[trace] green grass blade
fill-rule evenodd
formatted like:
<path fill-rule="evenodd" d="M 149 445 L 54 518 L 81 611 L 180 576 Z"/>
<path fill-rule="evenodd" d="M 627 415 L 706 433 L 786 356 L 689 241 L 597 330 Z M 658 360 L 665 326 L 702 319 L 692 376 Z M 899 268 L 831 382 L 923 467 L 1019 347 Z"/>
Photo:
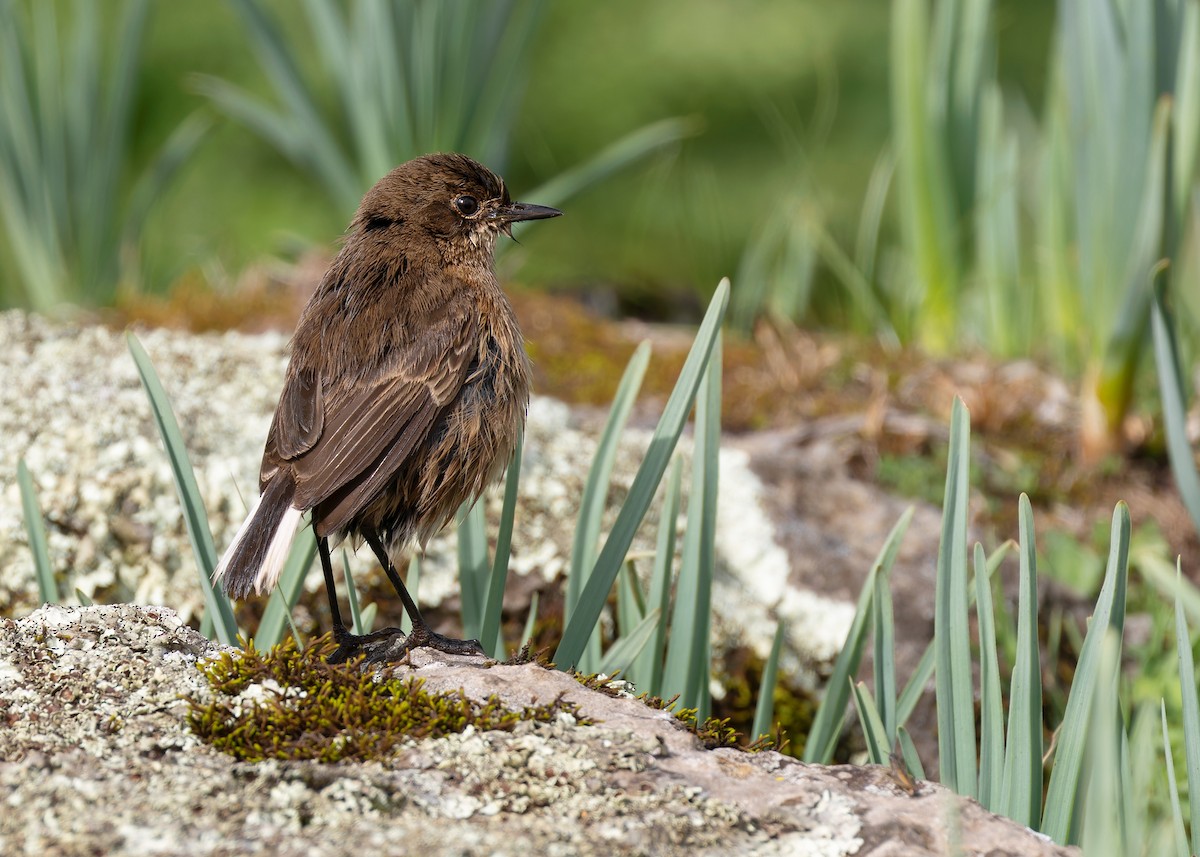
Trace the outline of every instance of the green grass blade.
<path fill-rule="evenodd" d="M 990 582 L 986 567 L 987 563 L 983 546 L 977 542 L 974 553 L 976 609 L 980 657 L 981 689 L 980 761 L 978 799 L 983 806 L 993 811 L 1003 803 L 1002 791 L 1004 768 L 1004 725 L 1002 709 L 1002 697 Z"/>
<path fill-rule="evenodd" d="M 642 342 L 632 355 L 619 384 L 585 482 L 574 537 L 567 577 L 565 620 L 569 622 L 597 557 L 601 525 L 619 442 L 638 393 L 648 365 L 651 351 L 649 342 Z M 586 673 L 596 672 L 600 656 L 599 628 L 595 628 L 580 663 L 580 670 Z"/>
<path fill-rule="evenodd" d="M 889 750 L 894 744 L 897 724 L 896 711 L 895 637 L 894 618 L 890 588 L 889 575 L 881 574 L 876 577 L 874 598 L 872 603 L 874 650 L 873 666 L 876 704 L 883 722 Z"/>
<path fill-rule="evenodd" d="M 136 246 L 137 224 L 126 215 L 139 207 L 129 196 L 132 150 L 130 139 L 137 105 L 142 42 L 149 5 L 148 0 L 127 0 L 99 14 L 97 4 L 82 2 L 70 4 L 70 28 L 58 26 L 60 3 L 0 4 L 0 222 L 9 242 L 4 260 L 19 276 L 3 278 L 0 295 L 5 301 L 26 303 L 46 313 L 56 310 L 62 303 L 103 304 L 110 302 L 127 270 L 126 258 Z"/>
<path fill-rule="evenodd" d="M 888 576 L 899 550 L 900 544 L 915 512 L 915 507 L 909 507 L 898 520 L 888 535 L 865 580 L 858 599 L 855 613 L 846 641 L 838 655 L 828 682 L 825 695 L 819 706 L 804 747 L 802 758 L 805 762 L 827 764 L 832 756 L 842 724 L 855 673 L 858 669 L 870 627 L 870 620 L 877 576 Z"/>
<path fill-rule="evenodd" d="M 405 580 L 405 584 L 414 603 L 419 605 L 419 593 L 423 562 L 423 554 L 417 550 L 410 558 Z M 412 633 L 411 619 L 404 611 L 400 621 L 400 628 L 405 634 Z M 369 628 L 371 623 L 367 617 L 367 612 L 373 609 L 375 605 L 371 604 L 363 612 L 363 619 L 364 627 Z"/>
<path fill-rule="evenodd" d="M 563 172 L 524 195 L 545 205 L 557 205 L 586 187 L 602 180 L 608 176 L 645 157 L 652 152 L 679 141 L 698 132 L 700 126 L 695 119 L 670 118 L 646 125 L 618 139 L 584 162 Z"/>
<path fill-rule="evenodd" d="M 178 424 L 165 391 L 146 352 L 134 334 L 127 333 L 127 342 L 150 402 L 156 423 L 170 462 L 194 554 L 207 611 L 212 615 L 217 639 L 224 645 L 237 645 L 237 628 L 230 603 L 224 592 L 213 586 L 211 579 L 217 559 L 205 508 Z"/>
<path fill-rule="evenodd" d="M 1165 700 L 1160 700 L 1161 731 L 1165 763 L 1168 779 L 1168 788 L 1172 814 L 1172 830 L 1174 843 L 1175 857 L 1188 857 L 1189 853 L 1188 840 L 1184 824 L 1178 785 L 1177 783 L 1166 713 Z M 1185 736 L 1194 729 L 1200 728 L 1200 721 L 1190 724 L 1184 723 L 1184 732 Z"/>
<path fill-rule="evenodd" d="M 296 130 L 300 133 L 307 155 L 306 160 L 330 185 L 331 190 L 340 183 L 339 198 L 356 202 L 364 189 L 331 133 L 331 126 L 322 120 L 315 98 L 300 70 L 302 62 L 293 44 L 289 42 L 258 0 L 235 0 L 234 4 L 246 25 L 256 57 L 284 105 Z"/>
<path fill-rule="evenodd" d="M 364 632 L 362 628 L 362 619 L 357 586 L 350 568 L 348 553 L 344 548 L 341 553 L 351 623 L 352 632 L 361 636 Z"/>
<path fill-rule="evenodd" d="M 1191 853 L 1200 853 L 1200 777 L 1200 699 L 1198 695 L 1190 632 L 1178 593 L 1174 601 L 1176 645 L 1181 689 L 1183 731 L 1185 743 L 1186 775 L 1189 803 L 1189 817 L 1192 821 Z M 1180 565 L 1177 560 L 1177 582 L 1181 585 L 1183 579 Z"/>
<path fill-rule="evenodd" d="M 288 617 L 281 623 L 286 627 L 291 627 L 298 645 L 300 641 L 294 630 L 294 626 L 290 620 L 290 610 L 287 605 L 282 590 L 277 586 L 268 594 L 268 609 L 280 604 L 282 608 L 277 608 L 277 614 Z M 261 634 L 261 622 L 260 631 L 250 638 L 250 644 L 261 650 L 265 650 L 280 642 L 277 640 L 268 642 L 266 635 Z"/>
<path fill-rule="evenodd" d="M 471 504 L 466 504 L 460 509 L 457 536 L 458 565 L 461 595 L 461 612 L 465 638 L 479 640 L 482 629 L 483 613 L 489 566 L 485 511 L 485 501 L 481 498 Z"/>
<path fill-rule="evenodd" d="M 523 432 L 518 435 L 517 445 L 507 470 L 504 496 L 497 538 L 496 550 L 488 583 L 488 590 L 484 606 L 480 641 L 490 656 L 502 659 L 505 655 L 501 627 L 503 608 L 503 599 L 511 557 L 511 544 L 518 494 L 521 465 L 523 458 Z"/>
<path fill-rule="evenodd" d="M 1123 630 L 1128 567 L 1130 520 L 1128 508 L 1123 502 L 1117 504 L 1113 517 L 1109 557 L 1103 585 L 1081 649 L 1060 730 L 1060 740 L 1047 789 L 1041 831 L 1060 844 L 1072 841 L 1075 833 L 1073 825 L 1082 786 L 1084 762 L 1089 744 L 1088 725 L 1098 685 L 1104 678 L 1101 673 L 1101 646 L 1105 635 L 1111 631 L 1119 641 Z"/>
<path fill-rule="evenodd" d="M 303 652 L 305 648 L 305 644 L 295 624 L 290 611 L 284 613 L 285 620 L 298 651 Z"/>
<path fill-rule="evenodd" d="M 305 155 L 302 143 L 295 125 L 291 119 L 275 110 L 265 102 L 251 95 L 242 89 L 221 79 L 205 75 L 195 75 L 191 80 L 191 89 L 210 100 L 217 110 L 236 122 L 245 126 L 293 161 L 303 162 Z"/>
<path fill-rule="evenodd" d="M 486 4 L 491 17 L 474 24 L 471 43 L 471 57 L 485 57 L 487 62 L 462 62 L 449 64 L 472 72 L 463 77 L 458 86 L 467 108 L 459 114 L 460 134 L 467 152 L 477 147 L 488 161 L 502 157 L 509 132 L 519 112 L 522 87 L 513 83 L 523 84 L 528 74 L 528 58 L 538 50 L 534 41 L 548 5 L 539 0 L 534 2 Z"/>
<path fill-rule="evenodd" d="M 534 591 L 531 596 L 529 609 L 519 644 L 519 648 L 522 648 L 529 644 L 533 636 L 536 624 L 540 599 L 538 591 Z"/>
<path fill-rule="evenodd" d="M 655 628 L 662 620 L 661 614 L 656 607 L 648 613 L 628 634 L 621 637 L 606 651 L 601 661 L 599 672 L 609 675 L 624 671 L 635 659 L 653 635 Z"/>
<path fill-rule="evenodd" d="M 750 737 L 754 739 L 770 734 L 773 726 L 774 708 L 774 697 L 777 684 L 778 664 L 786 631 L 785 623 L 780 621 L 777 625 L 769 655 L 764 665 Z"/>
<path fill-rule="evenodd" d="M 361 613 L 361 627 L 364 634 L 369 634 L 373 629 L 377 612 L 378 605 L 374 602 L 364 607 Z M 411 620 L 408 620 L 409 628 L 411 632 Z M 401 626 L 405 623 L 402 619 Z"/>
<path fill-rule="evenodd" d="M 1151 829 L 1161 834 L 1163 828 L 1160 798 L 1162 797 L 1162 768 L 1157 757 L 1158 731 L 1157 706 L 1146 700 L 1133 702 L 1129 725 L 1125 725 L 1122 706 L 1116 709 L 1118 724 L 1123 727 L 1120 748 L 1123 824 L 1126 853 L 1137 853 L 1133 843 L 1145 843 L 1154 839 Z M 1117 688 L 1119 705 L 1120 683 Z"/>
<path fill-rule="evenodd" d="M 894 134 L 897 156 L 897 178 L 905 246 L 915 275 L 912 287 L 920 292 L 905 299 L 909 307 L 920 308 L 922 337 L 935 349 L 946 349 L 953 342 L 958 276 L 954 239 L 952 180 L 939 128 L 930 105 L 927 34 L 929 30 L 929 5 L 927 0 L 899 0 L 892 5 L 892 93 Z"/>
<path fill-rule="evenodd" d="M 999 85 L 992 81 L 982 95 L 982 113 L 979 137 L 980 149 L 976 162 L 978 173 L 976 192 L 978 196 L 974 222 L 977 263 L 977 274 L 982 282 L 988 309 L 977 332 L 993 354 L 1017 356 L 1029 353 L 1035 340 L 1039 315 L 1035 312 L 1036 302 L 1024 298 L 1021 271 L 1022 246 L 1019 223 L 1020 166 L 1018 160 L 1018 143 L 1015 131 L 1004 126 L 1003 94 Z"/>
<path fill-rule="evenodd" d="M 43 603 L 58 604 L 60 599 L 58 588 L 50 561 L 48 543 L 44 520 L 36 490 L 24 459 L 18 461 L 18 481 L 25 524 L 33 559 L 40 600 Z"/>
<path fill-rule="evenodd" d="M 718 489 L 721 393 L 721 336 L 718 332 L 710 360 L 697 395 L 695 441 L 692 465 L 692 482 L 679 573 L 671 618 L 671 629 L 663 680 L 664 696 L 679 694 L 682 707 L 706 710 L 711 668 L 707 655 L 711 622 L 711 591 L 715 557 L 716 510 Z"/>
<path fill-rule="evenodd" d="M 256 649 L 265 650 L 281 642 L 290 622 L 291 613 L 299 599 L 304 586 L 304 580 L 316 557 L 317 543 L 310 527 L 305 527 L 294 541 L 274 592 L 265 609 L 254 638 Z"/>
<path fill-rule="evenodd" d="M 1126 791 L 1121 773 L 1120 751 L 1121 739 L 1119 708 L 1117 697 L 1117 678 L 1120 642 L 1109 628 L 1104 628 L 1098 653 L 1097 673 L 1088 724 L 1089 740 L 1086 749 L 1086 786 L 1080 843 L 1084 854 L 1131 854 L 1136 852 L 1126 847 L 1121 808 Z"/>
<path fill-rule="evenodd" d="M 1177 339 L 1161 291 L 1154 298 L 1151 312 L 1152 334 L 1162 410 L 1162 416 L 1171 468 L 1177 488 L 1196 529 L 1200 533 L 1200 480 L 1187 431 L 1187 404 L 1184 391 L 1187 387 L 1187 374 L 1180 356 Z"/>
<path fill-rule="evenodd" d="M 932 641 L 927 646 L 912 675 L 902 691 L 897 703 L 897 723 L 901 726 L 906 724 L 934 674 L 936 663 L 936 648 Z"/>
<path fill-rule="evenodd" d="M 962 399 L 955 397 L 952 414 L 941 540 L 939 545 L 935 599 L 935 647 L 937 651 L 936 681 L 940 782 L 960 794 L 973 797 L 977 784 L 974 697 L 968 619 L 966 548 L 969 490 L 969 419 Z"/>
<path fill-rule="evenodd" d="M 866 319 L 872 330 L 886 348 L 893 350 L 900 346 L 900 334 L 896 328 L 896 312 L 890 317 L 887 309 L 876 294 L 871 284 L 838 243 L 832 234 L 820 224 L 814 224 L 814 241 L 823 261 L 830 272 L 846 289 L 858 313 Z"/>
<path fill-rule="evenodd" d="M 658 608 L 664 617 L 668 615 L 671 592 L 671 584 L 677 538 L 677 524 L 681 495 L 682 461 L 677 454 L 673 459 L 667 478 L 667 484 L 660 516 L 648 604 L 650 609 Z M 642 652 L 636 664 L 637 674 L 646 681 L 645 690 L 654 696 L 661 696 L 667 626 L 666 621 L 660 622 L 650 643 Z"/>
<path fill-rule="evenodd" d="M 927 779 L 925 771 L 910 733 L 903 725 L 897 728 L 897 735 L 902 757 L 909 771 L 915 779 L 922 780 Z"/>
<path fill-rule="evenodd" d="M 873 281 L 878 252 L 880 230 L 886 204 L 896 167 L 894 152 L 890 146 L 885 146 L 877 157 L 870 176 L 859 219 L 855 245 L 853 265 L 867 282 Z"/>
<path fill-rule="evenodd" d="M 644 618 L 648 609 L 640 589 L 636 571 L 632 560 L 627 559 L 617 580 L 617 604 L 618 636 L 624 636 L 630 633 Z"/>
<path fill-rule="evenodd" d="M 1038 639 L 1038 620 L 1036 547 L 1031 504 L 1027 495 L 1022 494 L 1019 501 L 1020 559 L 1016 653 L 1011 679 L 1009 699 L 1009 715 L 1002 791 L 1004 798 L 997 811 L 1032 828 L 1040 819 L 1043 782 L 1042 756 L 1043 740 L 1042 717 L 1042 685 Z"/>
<path fill-rule="evenodd" d="M 1135 190 L 1143 197 L 1136 201 L 1138 214 L 1132 225 L 1132 244 L 1119 300 L 1112 301 L 1115 316 L 1105 349 L 1099 388 L 1102 403 L 1108 406 L 1118 405 L 1127 410 L 1132 400 L 1135 372 L 1145 348 L 1145 329 L 1151 310 L 1154 292 L 1148 285 L 1158 271 L 1163 269 L 1162 254 L 1174 251 L 1171 247 L 1164 248 L 1164 216 L 1170 208 L 1168 196 L 1167 154 L 1170 143 L 1171 111 L 1172 102 L 1169 96 L 1163 96 L 1154 109 L 1148 161 L 1143 179 L 1144 185 Z"/>
<path fill-rule="evenodd" d="M 141 234 L 153 205 L 162 195 L 165 189 L 181 168 L 191 157 L 212 126 L 212 121 L 209 116 L 197 111 L 184 120 L 173 132 L 150 164 L 141 175 L 132 190 L 124 225 L 124 236 L 127 241 L 133 241 Z"/>
<path fill-rule="evenodd" d="M 870 692 L 864 683 L 852 683 L 853 699 L 867 746 L 868 759 L 871 764 L 884 765 L 888 764 L 890 749 L 883 722 Z"/>
<path fill-rule="evenodd" d="M 656 429 L 645 457 L 581 596 L 576 612 L 568 623 L 554 659 L 560 668 L 567 669 L 577 664 L 589 637 L 598 620 L 624 558 L 667 467 L 694 400 L 728 304 L 730 282 L 725 278 L 717 288 Z"/>

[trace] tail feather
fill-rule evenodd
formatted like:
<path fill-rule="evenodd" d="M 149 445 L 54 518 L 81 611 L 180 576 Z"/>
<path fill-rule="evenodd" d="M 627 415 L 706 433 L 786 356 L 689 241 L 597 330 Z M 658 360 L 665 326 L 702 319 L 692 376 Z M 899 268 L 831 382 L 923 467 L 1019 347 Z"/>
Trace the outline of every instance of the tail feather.
<path fill-rule="evenodd" d="M 226 593 L 235 598 L 244 598 L 253 591 L 261 593 L 269 591 L 277 582 L 302 519 L 303 511 L 292 505 L 295 487 L 294 482 L 288 473 L 280 473 L 268 485 L 256 506 L 242 525 L 214 571 L 213 582 L 220 581 Z"/>

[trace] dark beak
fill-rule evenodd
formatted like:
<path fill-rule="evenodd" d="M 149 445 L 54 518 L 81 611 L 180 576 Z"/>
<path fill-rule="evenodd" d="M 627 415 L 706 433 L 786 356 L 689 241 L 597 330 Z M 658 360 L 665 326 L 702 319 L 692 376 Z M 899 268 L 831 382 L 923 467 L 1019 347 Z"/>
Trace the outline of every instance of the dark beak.
<path fill-rule="evenodd" d="M 493 216 L 506 224 L 516 222 L 551 218 L 563 215 L 561 211 L 551 207 L 516 202 L 497 210 Z"/>

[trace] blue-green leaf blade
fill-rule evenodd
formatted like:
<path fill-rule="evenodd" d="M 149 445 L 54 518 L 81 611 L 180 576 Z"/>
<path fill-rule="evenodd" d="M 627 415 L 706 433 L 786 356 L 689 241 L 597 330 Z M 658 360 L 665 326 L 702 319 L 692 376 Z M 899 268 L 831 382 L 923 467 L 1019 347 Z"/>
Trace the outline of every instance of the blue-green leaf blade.
<path fill-rule="evenodd" d="M 581 596 L 576 612 L 567 626 L 554 658 L 560 668 L 567 669 L 576 664 L 599 617 L 620 567 L 667 467 L 692 405 L 728 303 L 729 281 L 723 280 L 715 293 L 657 427 L 625 501 Z"/>

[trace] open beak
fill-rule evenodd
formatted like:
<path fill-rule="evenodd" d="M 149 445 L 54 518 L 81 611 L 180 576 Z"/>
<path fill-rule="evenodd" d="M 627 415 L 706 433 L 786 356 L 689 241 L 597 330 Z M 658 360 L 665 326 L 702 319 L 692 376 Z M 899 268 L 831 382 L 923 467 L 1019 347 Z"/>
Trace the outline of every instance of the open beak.
<path fill-rule="evenodd" d="M 507 223 L 551 218 L 563 215 L 561 211 L 552 207 L 516 202 L 496 211 L 493 217 Z"/>

